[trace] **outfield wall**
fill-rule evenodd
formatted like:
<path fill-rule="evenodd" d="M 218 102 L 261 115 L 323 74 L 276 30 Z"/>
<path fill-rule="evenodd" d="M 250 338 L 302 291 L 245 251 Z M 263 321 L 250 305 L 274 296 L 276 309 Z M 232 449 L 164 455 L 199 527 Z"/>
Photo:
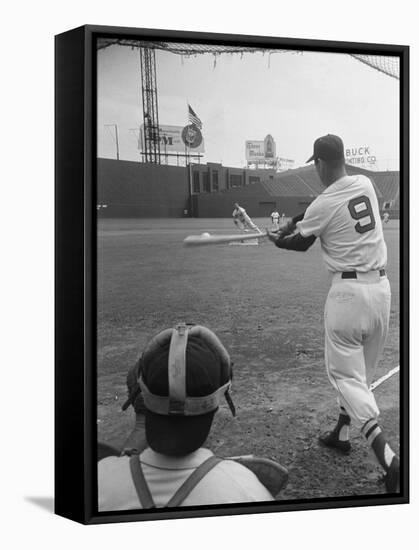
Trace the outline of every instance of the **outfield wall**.
<path fill-rule="evenodd" d="M 291 196 L 282 197 L 272 196 L 264 193 L 260 186 L 256 184 L 239 190 L 223 193 L 193 196 L 194 216 L 203 218 L 230 217 L 234 208 L 234 202 L 238 202 L 248 213 L 252 218 L 261 217 L 269 217 L 273 210 L 277 209 L 279 213 L 288 216 L 294 216 L 305 210 L 312 201 L 314 197 L 304 196 L 293 197 Z"/>
<path fill-rule="evenodd" d="M 157 165 L 109 159 L 97 159 L 97 202 L 100 216 L 116 218 L 131 217 L 145 218 L 168 217 L 184 217 L 189 207 L 189 184 L 187 171 L 185 167 Z"/>

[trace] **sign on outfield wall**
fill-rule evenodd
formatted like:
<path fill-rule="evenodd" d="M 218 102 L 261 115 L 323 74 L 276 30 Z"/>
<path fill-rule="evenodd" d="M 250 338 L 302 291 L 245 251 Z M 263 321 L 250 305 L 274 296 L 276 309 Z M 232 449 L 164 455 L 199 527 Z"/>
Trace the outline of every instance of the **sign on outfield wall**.
<path fill-rule="evenodd" d="M 191 130 L 191 125 L 184 126 L 164 125 L 159 125 L 160 147 L 160 154 L 171 153 L 184 153 L 187 146 L 190 152 L 203 153 L 205 152 L 203 137 L 199 129 L 194 126 Z M 144 124 L 141 124 L 140 131 L 139 148 L 144 151 Z"/>
<path fill-rule="evenodd" d="M 362 146 L 360 147 L 350 147 L 345 149 L 345 157 L 346 163 L 362 167 L 374 167 L 377 161 L 376 157 L 372 154 L 369 146 Z"/>

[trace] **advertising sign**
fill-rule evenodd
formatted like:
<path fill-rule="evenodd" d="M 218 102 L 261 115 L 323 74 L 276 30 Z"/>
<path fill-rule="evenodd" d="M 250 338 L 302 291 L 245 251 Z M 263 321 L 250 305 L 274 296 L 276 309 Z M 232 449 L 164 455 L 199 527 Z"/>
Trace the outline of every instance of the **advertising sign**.
<path fill-rule="evenodd" d="M 249 166 L 253 164 L 258 166 L 259 164 L 273 168 L 279 171 L 283 171 L 291 169 L 294 167 L 294 160 L 277 156 L 275 140 L 269 133 L 262 142 L 262 140 L 247 140 L 245 143 L 245 150 L 246 160 Z"/>
<path fill-rule="evenodd" d="M 280 171 L 285 171 L 294 168 L 295 161 L 294 160 L 280 157 L 278 157 L 277 162 L 277 170 Z"/>
<path fill-rule="evenodd" d="M 362 146 L 358 147 L 351 147 L 345 149 L 345 159 L 346 163 L 363 167 L 371 167 L 375 165 L 377 161 L 376 157 L 371 153 L 369 146 Z"/>
<path fill-rule="evenodd" d="M 276 145 L 274 140 L 272 136 L 268 134 L 265 138 L 264 143 L 264 150 L 265 158 L 268 159 L 272 159 L 276 158 Z"/>
<path fill-rule="evenodd" d="M 249 162 L 262 162 L 265 160 L 264 147 L 264 141 L 256 141 L 245 141 L 246 153 L 246 160 Z"/>
<path fill-rule="evenodd" d="M 203 139 L 200 129 L 194 124 L 189 125 L 184 127 L 181 134 L 183 143 L 189 148 L 193 149 L 194 151 L 198 149 L 202 143 Z"/>
<path fill-rule="evenodd" d="M 205 153 L 204 142 L 201 131 L 194 125 L 183 126 L 165 125 L 159 125 L 160 147 L 161 154 L 168 153 L 185 153 L 185 149 L 186 147 L 195 153 Z M 140 139 L 139 146 L 141 150 L 144 150 L 144 124 L 142 124 L 140 128 Z"/>
<path fill-rule="evenodd" d="M 274 163 L 276 160 L 276 145 L 274 139 L 269 133 L 264 140 L 249 140 L 245 142 L 246 153 L 246 161 L 249 163 Z"/>

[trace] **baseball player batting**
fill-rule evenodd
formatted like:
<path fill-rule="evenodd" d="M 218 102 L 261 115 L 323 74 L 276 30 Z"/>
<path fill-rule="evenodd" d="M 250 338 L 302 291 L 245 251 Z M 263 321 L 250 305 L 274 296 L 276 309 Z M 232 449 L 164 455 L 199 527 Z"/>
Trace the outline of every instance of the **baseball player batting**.
<path fill-rule="evenodd" d="M 282 225 L 278 233 L 268 232 L 268 237 L 277 247 L 290 250 L 305 251 L 319 238 L 325 264 L 332 275 L 332 283 L 326 300 L 324 316 L 325 328 L 325 360 L 328 377 L 336 392 L 341 411 L 335 427 L 319 438 L 320 443 L 346 454 L 350 452 L 349 429 L 351 422 L 362 432 L 385 472 L 384 477 L 387 493 L 399 493 L 399 459 L 386 440 L 378 421 L 379 410 L 369 385 L 384 347 L 389 325 L 391 291 L 385 268 L 387 260 L 387 252 L 377 198 L 371 181 L 363 175 L 347 176 L 345 166 L 343 141 L 337 136 L 328 134 L 315 140 L 313 154 L 306 163 L 314 160 L 317 173 L 325 189 L 310 205 L 303 214 Z"/>

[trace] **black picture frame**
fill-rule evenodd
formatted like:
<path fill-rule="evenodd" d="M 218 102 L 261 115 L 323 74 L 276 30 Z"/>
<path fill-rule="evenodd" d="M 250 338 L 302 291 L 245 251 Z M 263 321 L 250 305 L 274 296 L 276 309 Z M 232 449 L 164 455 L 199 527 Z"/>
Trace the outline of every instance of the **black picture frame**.
<path fill-rule="evenodd" d="M 56 324 L 55 339 L 55 510 L 57 514 L 84 524 L 89 524 L 241 514 L 409 503 L 409 206 L 409 46 L 217 34 L 165 30 L 126 28 L 86 25 L 55 36 L 55 159 L 55 285 L 56 290 L 55 313 Z M 205 43 L 341 53 L 400 56 L 400 375 L 401 490 L 399 495 L 382 495 L 249 504 L 157 509 L 149 511 L 99 512 L 97 508 L 96 339 L 96 225 L 97 221 L 96 198 L 96 40 L 106 38 Z"/>

